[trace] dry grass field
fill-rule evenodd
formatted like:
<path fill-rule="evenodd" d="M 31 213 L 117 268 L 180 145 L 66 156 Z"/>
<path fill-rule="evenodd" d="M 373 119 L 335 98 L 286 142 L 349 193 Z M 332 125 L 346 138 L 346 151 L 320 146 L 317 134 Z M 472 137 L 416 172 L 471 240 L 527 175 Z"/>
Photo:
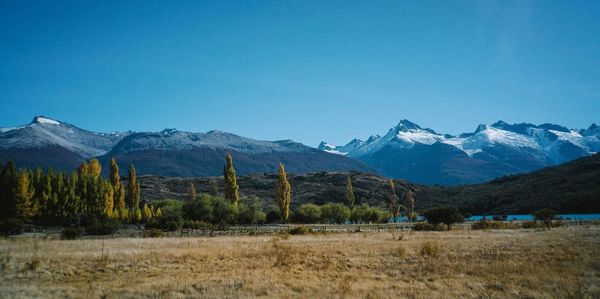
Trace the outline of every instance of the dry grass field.
<path fill-rule="evenodd" d="M 341 298 L 345 297 L 384 298 L 600 298 L 600 226 L 555 228 L 550 231 L 532 230 L 515 230 L 382 233 L 335 233 L 294 236 L 232 236 L 197 238 L 131 238 L 64 241 L 27 238 L 0 239 L 0 298 L 217 298 L 258 297 Z"/>

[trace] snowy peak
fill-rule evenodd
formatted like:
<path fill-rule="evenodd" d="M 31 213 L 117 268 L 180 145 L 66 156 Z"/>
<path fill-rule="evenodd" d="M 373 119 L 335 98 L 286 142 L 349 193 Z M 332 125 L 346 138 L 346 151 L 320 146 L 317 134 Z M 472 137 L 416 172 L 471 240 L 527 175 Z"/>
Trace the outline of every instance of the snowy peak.
<path fill-rule="evenodd" d="M 393 130 L 406 132 L 408 131 L 415 130 L 421 130 L 421 127 L 418 125 L 406 119 L 402 119 L 398 124 Z"/>
<path fill-rule="evenodd" d="M 325 142 L 321 142 L 318 147 L 319 150 L 322 150 L 331 153 L 336 154 L 345 155 L 364 144 L 363 140 L 357 139 L 355 138 L 345 145 L 343 146 L 336 146 Z"/>
<path fill-rule="evenodd" d="M 389 130 L 385 136 L 373 135 L 365 142 L 359 143 L 354 140 L 344 147 L 323 144 L 318 148 L 326 151 L 345 154 L 358 159 L 374 153 L 387 146 L 400 150 L 409 150 L 418 144 L 425 145 L 432 145 L 436 143 L 440 143 L 452 146 L 470 156 L 484 152 L 488 149 L 501 146 L 532 155 L 537 159 L 543 159 L 555 162 L 564 162 L 567 158 L 566 151 L 573 152 L 575 147 L 577 152 L 584 152 L 589 154 L 600 151 L 600 127 L 594 124 L 586 130 L 576 131 L 559 125 L 547 123 L 540 125 L 526 123 L 510 124 L 501 120 L 490 125 L 482 124 L 478 126 L 474 133 L 463 133 L 456 136 L 445 134 L 439 134 L 430 129 L 424 128 L 404 118 L 397 125 Z"/>
<path fill-rule="evenodd" d="M 43 116 L 38 116 L 34 117 L 31 123 L 32 124 L 45 124 L 56 125 L 60 125 L 61 123 L 61 122 L 42 115 Z"/>
<path fill-rule="evenodd" d="M 589 127 L 589 128 L 583 131 L 582 135 L 587 136 L 600 136 L 600 127 L 594 123 Z"/>

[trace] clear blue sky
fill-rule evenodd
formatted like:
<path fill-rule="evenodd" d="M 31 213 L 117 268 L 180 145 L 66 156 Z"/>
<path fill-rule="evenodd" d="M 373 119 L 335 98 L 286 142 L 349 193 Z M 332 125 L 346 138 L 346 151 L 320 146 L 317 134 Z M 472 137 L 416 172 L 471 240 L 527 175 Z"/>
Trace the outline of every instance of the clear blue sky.
<path fill-rule="evenodd" d="M 490 123 L 500 119 L 510 122 L 557 123 L 580 129 L 600 120 L 600 1 L 306 1 L 11 1 L 0 1 L 0 127 L 12 126 L 29 122 L 34 115 L 43 114 L 92 130 L 101 131 L 133 130 L 154 131 L 170 128 L 192 131 L 222 130 L 258 139 L 292 139 L 315 147 L 321 139 L 340 145 L 355 137 L 366 138 L 373 133 L 384 133 L 403 117 L 441 132 L 456 133 L 475 130 L 478 123 Z"/>

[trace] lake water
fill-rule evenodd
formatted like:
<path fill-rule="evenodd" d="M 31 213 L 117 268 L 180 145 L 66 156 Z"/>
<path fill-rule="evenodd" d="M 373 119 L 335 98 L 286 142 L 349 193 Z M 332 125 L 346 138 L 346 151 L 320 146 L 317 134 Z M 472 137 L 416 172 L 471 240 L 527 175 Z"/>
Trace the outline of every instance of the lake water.
<path fill-rule="evenodd" d="M 600 220 L 600 214 L 559 214 L 556 219 L 573 220 Z M 514 215 L 507 215 L 507 221 L 515 220 L 520 221 L 532 221 L 534 220 L 532 215 L 522 214 L 516 214 Z M 485 216 L 481 215 L 473 215 L 466 221 L 478 221 L 480 220 Z M 407 217 L 398 217 L 398 221 L 401 222 L 407 221 Z M 490 220 L 492 220 L 493 215 L 486 215 L 485 217 Z M 418 219 L 420 221 L 424 221 L 423 216 L 419 216 Z"/>
<path fill-rule="evenodd" d="M 600 220 L 600 214 L 560 214 L 556 216 L 558 219 L 569 220 Z M 533 215 L 516 214 L 518 215 L 507 215 L 507 220 L 509 221 L 513 220 L 524 221 L 530 221 L 534 220 Z M 467 220 L 472 221 L 479 221 L 484 217 L 481 215 L 474 215 Z M 487 215 L 486 218 L 491 220 L 493 216 Z"/>

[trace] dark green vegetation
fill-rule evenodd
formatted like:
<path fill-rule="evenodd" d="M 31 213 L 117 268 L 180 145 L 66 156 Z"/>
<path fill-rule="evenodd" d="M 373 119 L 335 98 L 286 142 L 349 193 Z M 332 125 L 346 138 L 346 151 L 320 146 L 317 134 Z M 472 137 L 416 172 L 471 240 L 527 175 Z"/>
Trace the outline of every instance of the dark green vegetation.
<path fill-rule="evenodd" d="M 464 221 L 463 215 L 455 208 L 437 208 L 426 211 L 423 216 L 426 218 L 428 223 L 435 225 L 441 224 L 445 224 L 450 231 L 451 225 L 456 223 L 460 223 Z"/>
<path fill-rule="evenodd" d="M 432 208 L 448 206 L 458 208 L 462 213 L 479 214 L 528 214 L 536 210 L 547 207 L 562 213 L 600 213 L 600 153 L 592 156 L 581 158 L 562 165 L 543 169 L 532 173 L 505 177 L 483 184 L 450 187 L 417 185 L 401 180 L 394 180 L 395 189 L 401 204 L 407 205 L 406 191 L 413 190 L 415 210 L 422 212 Z M 390 194 L 387 179 L 377 175 L 356 172 L 342 173 L 329 173 L 321 172 L 302 175 L 286 174 L 292 189 L 291 207 L 297 207 L 305 203 L 325 204 L 329 202 L 346 203 L 346 187 L 349 175 L 351 177 L 356 206 L 364 203 L 377 207 L 388 209 Z M 194 182 L 201 192 L 208 192 L 212 181 L 217 182 L 220 192 L 224 191 L 222 178 L 213 177 L 188 179 L 153 176 L 144 176 L 140 178 L 143 197 L 147 199 L 173 198 L 185 199 L 190 180 Z M 245 197 L 256 196 L 263 199 L 265 203 L 271 203 L 275 201 L 274 187 L 278 178 L 276 174 L 257 174 L 239 177 L 237 182 L 240 187 L 240 196 Z"/>
<path fill-rule="evenodd" d="M 124 196 L 123 185 L 119 179 L 117 162 L 111 163 L 111 175 L 109 180 L 102 176 L 101 166 L 98 160 L 93 159 L 81 164 L 78 169 L 70 174 L 49 170 L 44 173 L 39 167 L 34 170 L 24 169 L 18 169 L 12 162 L 2 165 L 0 173 L 0 227 L 4 233 L 13 234 L 20 232 L 17 223 L 53 226 L 58 225 L 67 227 L 84 228 L 86 233 L 99 235 L 110 234 L 119 229 L 121 223 L 128 223 L 132 224 L 147 223 L 153 218 L 162 215 L 160 209 L 156 209 L 151 205 L 141 202 L 140 186 L 137 182 L 134 166 L 130 166 L 127 188 L 128 193 Z"/>

